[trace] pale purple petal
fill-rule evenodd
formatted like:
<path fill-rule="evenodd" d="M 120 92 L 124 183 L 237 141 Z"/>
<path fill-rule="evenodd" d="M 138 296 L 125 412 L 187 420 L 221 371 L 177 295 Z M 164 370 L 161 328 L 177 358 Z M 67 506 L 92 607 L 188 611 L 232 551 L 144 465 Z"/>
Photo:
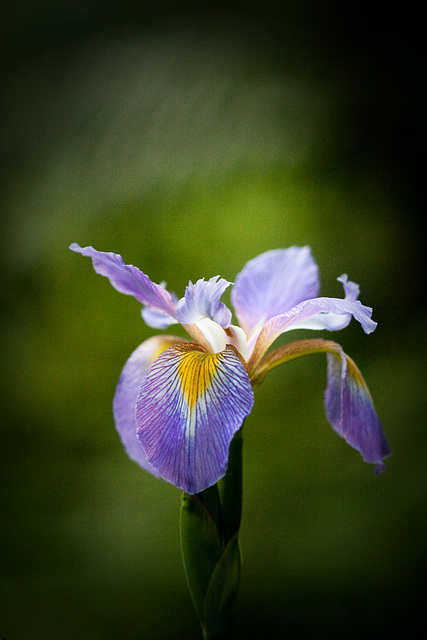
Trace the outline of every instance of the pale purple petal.
<path fill-rule="evenodd" d="M 379 473 L 385 469 L 384 460 L 390 453 L 390 449 L 384 435 L 368 389 L 358 369 L 352 360 L 342 352 L 328 353 L 328 383 L 325 395 L 325 406 L 327 418 L 334 430 L 354 448 L 360 452 L 365 462 L 375 464 L 375 473 Z"/>
<path fill-rule="evenodd" d="M 143 449 L 137 437 L 135 413 L 136 401 L 140 387 L 150 367 L 157 356 L 165 349 L 173 344 L 183 342 L 181 338 L 169 336 L 155 336 L 145 341 L 131 354 L 122 371 L 116 390 L 113 403 L 113 409 L 115 424 L 123 445 L 129 457 L 152 474 L 158 476 L 158 472 L 148 463 Z"/>
<path fill-rule="evenodd" d="M 352 317 L 360 323 L 364 331 L 368 334 L 374 331 L 378 324 L 372 320 L 372 308 L 362 305 L 361 301 L 336 298 L 319 297 L 313 300 L 308 300 L 303 302 L 295 307 L 287 313 L 272 319 L 271 322 L 276 328 L 281 327 L 280 332 L 298 328 L 304 328 L 337 330 L 341 329 L 348 325 Z"/>
<path fill-rule="evenodd" d="M 249 261 L 238 275 L 231 293 L 231 299 L 240 325 L 245 331 L 248 337 L 252 334 L 271 318 L 287 312 L 302 301 L 316 297 L 319 292 L 320 287 L 318 275 L 318 268 L 313 258 L 309 247 L 291 247 L 287 249 L 280 249 L 268 251 Z"/>
<path fill-rule="evenodd" d="M 253 394 L 248 376 L 241 362 L 231 347 L 218 354 L 208 354 L 199 346 L 192 344 L 174 346 L 164 351 L 152 365 L 141 387 L 137 401 L 136 419 L 138 436 L 146 454 L 148 460 L 164 479 L 190 494 L 198 493 L 217 482 L 226 472 L 230 442 L 251 410 L 253 403 Z"/>
<path fill-rule="evenodd" d="M 372 308 L 362 305 L 357 299 L 360 292 L 359 285 L 351 281 L 348 281 L 347 275 L 345 274 L 336 279 L 343 284 L 345 296 L 345 300 L 333 298 L 318 298 L 313 301 L 306 301 L 311 303 L 321 301 L 322 309 L 318 312 L 307 317 L 306 313 L 312 305 L 305 303 L 305 308 L 294 322 L 283 330 L 305 329 L 320 330 L 326 329 L 332 331 L 340 330 L 346 327 L 350 323 L 352 316 L 360 322 L 364 330 L 368 334 L 375 330 L 377 324 L 371 319 L 372 313 Z M 328 310 L 324 308 L 325 303 L 330 306 Z"/>
<path fill-rule="evenodd" d="M 149 327 L 157 329 L 164 329 L 168 327 L 173 324 L 177 324 L 179 322 L 177 320 L 169 315 L 157 310 L 147 305 L 141 309 L 141 315 L 144 321 Z"/>
<path fill-rule="evenodd" d="M 354 301 L 358 299 L 360 292 L 360 288 L 358 284 L 348 280 L 347 274 L 343 274 L 336 279 L 343 284 L 345 296 L 346 300 L 352 300 Z"/>
<path fill-rule="evenodd" d="M 376 329 L 377 324 L 371 319 L 372 309 L 363 305 L 358 301 L 334 298 L 319 297 L 313 300 L 307 300 L 301 303 L 286 313 L 275 317 L 266 322 L 259 334 L 252 354 L 252 366 L 254 361 L 258 362 L 273 342 L 283 333 L 290 330 L 303 328 L 337 330 L 347 326 L 353 316 L 360 323 L 367 335 Z"/>
<path fill-rule="evenodd" d="M 196 323 L 204 318 L 208 318 L 227 329 L 231 322 L 232 313 L 220 300 L 221 296 L 231 283 L 222 278 L 215 276 L 206 281 L 200 278 L 194 285 L 191 281 L 186 288 L 185 295 L 178 303 L 176 307 L 176 317 L 181 324 L 189 324 Z"/>
<path fill-rule="evenodd" d="M 171 317 L 171 321 L 174 321 L 175 306 L 171 294 L 163 287 L 152 282 L 147 275 L 142 272 L 136 267 L 132 265 L 126 265 L 120 255 L 109 252 L 99 252 L 90 246 L 82 248 L 75 243 L 70 246 L 70 249 L 83 255 L 92 258 L 93 266 L 96 272 L 108 278 L 115 289 L 122 293 L 133 296 L 141 303 L 149 306 Z"/>

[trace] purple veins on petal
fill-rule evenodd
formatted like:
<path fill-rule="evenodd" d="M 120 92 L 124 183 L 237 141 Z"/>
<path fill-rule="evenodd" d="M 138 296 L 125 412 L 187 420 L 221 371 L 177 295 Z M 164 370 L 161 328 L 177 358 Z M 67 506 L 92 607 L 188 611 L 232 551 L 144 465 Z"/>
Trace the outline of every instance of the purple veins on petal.
<path fill-rule="evenodd" d="M 137 396 L 142 383 L 153 362 L 163 350 L 176 343 L 183 342 L 182 338 L 171 336 L 155 336 L 143 342 L 129 357 L 121 373 L 113 401 L 113 412 L 117 431 L 128 456 L 143 468 L 156 476 L 160 475 L 149 463 L 142 447 L 137 437 L 135 413 Z"/>
<path fill-rule="evenodd" d="M 137 401 L 136 419 L 138 436 L 149 462 L 163 478 L 189 494 L 197 493 L 216 483 L 226 472 L 230 442 L 251 410 L 253 403 L 253 394 L 248 376 L 240 360 L 230 346 L 220 353 L 211 354 L 194 344 L 172 346 L 163 352 L 152 365 L 141 387 Z"/>
<path fill-rule="evenodd" d="M 375 465 L 375 473 L 379 473 L 385 469 L 384 458 L 390 454 L 390 449 L 383 433 L 380 421 L 376 412 L 367 386 L 359 370 L 351 358 L 342 352 L 327 353 L 328 363 L 328 382 L 325 394 L 325 406 L 327 418 L 334 430 L 362 455 L 364 461 Z"/>
<path fill-rule="evenodd" d="M 190 324 L 195 323 L 205 318 L 209 318 L 224 328 L 228 328 L 230 324 L 232 315 L 230 310 L 220 300 L 221 296 L 230 284 L 228 281 L 218 276 L 214 276 L 207 281 L 200 279 L 194 284 L 190 281 L 186 288 L 185 295 L 178 303 L 176 307 L 176 317 L 181 324 Z"/>

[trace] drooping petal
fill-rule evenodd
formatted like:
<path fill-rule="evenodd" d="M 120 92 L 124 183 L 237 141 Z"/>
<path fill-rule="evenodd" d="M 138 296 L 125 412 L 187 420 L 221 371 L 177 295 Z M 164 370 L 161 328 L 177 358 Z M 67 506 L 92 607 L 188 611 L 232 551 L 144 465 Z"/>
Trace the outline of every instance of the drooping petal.
<path fill-rule="evenodd" d="M 253 403 L 253 394 L 248 376 L 243 365 L 230 345 L 222 353 L 208 354 L 197 344 L 171 346 L 161 354 L 152 365 L 142 385 L 138 396 L 136 416 L 138 437 L 144 449 L 147 459 L 163 478 L 189 494 L 197 493 L 216 483 L 226 472 L 229 446 L 234 434 L 241 426 L 246 416 L 250 413 Z"/>
<path fill-rule="evenodd" d="M 320 339 L 309 339 L 296 341 L 282 346 L 268 353 L 263 359 L 251 377 L 253 387 L 258 387 L 262 382 L 266 374 L 272 369 L 284 363 L 300 357 L 316 353 L 326 353 L 328 360 L 328 382 L 325 394 L 325 409 L 328 420 L 334 430 L 354 448 L 359 451 L 366 462 L 375 464 L 375 472 L 380 473 L 385 467 L 383 460 L 391 452 L 384 435 L 367 386 L 359 370 L 351 358 L 345 354 L 340 345 L 332 341 Z"/>
<path fill-rule="evenodd" d="M 70 249 L 83 255 L 92 258 L 93 266 L 96 272 L 108 278 L 115 289 L 122 293 L 133 296 L 141 303 L 149 306 L 171 318 L 171 323 L 175 321 L 175 307 L 173 299 L 171 295 L 163 286 L 153 283 L 150 278 L 136 267 L 132 265 L 126 265 L 119 254 L 108 252 L 99 252 L 90 246 L 82 248 L 77 243 L 73 243 L 70 247 Z"/>
<path fill-rule="evenodd" d="M 157 476 L 158 472 L 148 463 L 143 449 L 137 437 L 135 413 L 137 396 L 142 383 L 146 376 L 149 369 L 154 361 L 163 350 L 174 344 L 183 342 L 182 338 L 171 336 L 154 336 L 144 342 L 131 354 L 124 367 L 120 376 L 113 402 L 113 409 L 115 424 L 123 445 L 129 457 L 146 470 Z"/>
<path fill-rule="evenodd" d="M 352 317 L 360 323 L 367 335 L 376 329 L 377 324 L 371 319 L 372 308 L 364 306 L 357 300 L 320 297 L 315 299 L 302 302 L 286 313 L 277 316 L 267 321 L 261 330 L 258 337 L 248 364 L 249 371 L 253 371 L 256 367 L 265 353 L 278 336 L 286 331 L 303 328 L 337 330 L 341 329 L 348 325 Z"/>
<path fill-rule="evenodd" d="M 327 418 L 334 430 L 354 448 L 360 452 L 365 462 L 375 464 L 375 473 L 379 473 L 385 469 L 384 460 L 391 452 L 382 430 L 380 421 L 376 412 L 367 386 L 359 370 L 351 358 L 341 350 L 328 353 L 328 383 L 325 395 L 325 406 Z"/>
<path fill-rule="evenodd" d="M 186 288 L 185 295 L 178 303 L 176 307 L 176 317 L 181 324 L 190 324 L 195 323 L 205 318 L 211 319 L 224 328 L 228 327 L 231 321 L 232 314 L 225 304 L 221 303 L 220 299 L 225 290 L 231 283 L 222 278 L 215 276 L 206 281 L 200 278 L 194 285 L 191 281 Z"/>
<path fill-rule="evenodd" d="M 312 256 L 310 248 L 306 247 L 293 247 L 268 251 L 249 261 L 235 279 L 235 283 L 230 296 L 240 325 L 249 337 L 267 321 L 271 318 L 287 312 L 302 301 L 316 297 L 319 292 L 320 287 L 318 275 L 318 268 Z"/>

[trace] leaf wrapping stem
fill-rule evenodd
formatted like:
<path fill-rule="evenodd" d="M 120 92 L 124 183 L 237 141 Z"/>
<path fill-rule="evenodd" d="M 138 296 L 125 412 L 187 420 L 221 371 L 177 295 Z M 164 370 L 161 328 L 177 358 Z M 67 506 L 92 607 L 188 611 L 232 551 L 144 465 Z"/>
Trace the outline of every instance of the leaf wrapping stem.
<path fill-rule="evenodd" d="M 183 493 L 181 497 L 180 527 L 181 547 L 185 574 L 195 609 L 200 621 L 204 640 L 224 640 L 229 637 L 234 616 L 234 609 L 240 580 L 241 558 L 238 536 L 241 522 L 242 506 L 242 428 L 236 434 L 230 446 L 228 466 L 227 472 L 220 482 L 204 491 L 194 495 Z"/>

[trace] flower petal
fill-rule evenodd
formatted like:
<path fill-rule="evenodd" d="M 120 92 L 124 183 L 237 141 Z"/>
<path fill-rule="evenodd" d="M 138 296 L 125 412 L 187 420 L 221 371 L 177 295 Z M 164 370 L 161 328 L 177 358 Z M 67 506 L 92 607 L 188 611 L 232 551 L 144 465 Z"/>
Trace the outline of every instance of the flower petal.
<path fill-rule="evenodd" d="M 220 298 L 226 289 L 231 283 L 222 278 L 215 276 L 206 281 L 200 278 L 194 285 L 191 281 L 186 288 L 185 296 L 179 301 L 176 307 L 176 317 L 181 324 L 189 324 L 196 323 L 204 318 L 208 318 L 227 329 L 230 324 L 232 315 L 230 310 L 224 304 L 220 302 Z"/>
<path fill-rule="evenodd" d="M 247 367 L 251 372 L 256 368 L 264 354 L 279 335 L 292 329 L 300 329 L 304 328 L 317 329 L 339 330 L 347 326 L 353 316 L 361 324 L 364 331 L 368 334 L 375 330 L 377 324 L 371 319 L 372 309 L 363 305 L 357 300 L 320 297 L 315 299 L 302 302 L 286 313 L 277 316 L 267 321 L 260 332 Z"/>
<path fill-rule="evenodd" d="M 182 338 L 171 336 L 155 336 L 145 341 L 131 354 L 122 371 L 116 390 L 113 403 L 113 410 L 116 428 L 120 436 L 123 445 L 129 457 L 142 467 L 158 477 L 158 472 L 148 463 L 143 449 L 137 437 L 135 413 L 136 401 L 140 387 L 148 372 L 153 362 L 163 350 L 183 340 Z"/>
<path fill-rule="evenodd" d="M 353 311 L 347 313 L 334 313 L 333 311 L 327 312 L 322 311 L 306 319 L 301 321 L 291 327 L 291 329 L 305 329 L 320 330 L 325 329 L 332 330 L 340 330 L 346 327 L 350 323 L 352 315 L 354 315 Z M 360 291 L 359 285 L 351 281 L 348 281 L 348 275 L 344 274 L 336 279 L 343 284 L 345 296 L 344 302 L 357 302 Z M 364 307 L 365 313 L 360 316 L 360 321 L 366 333 L 370 333 L 376 328 L 377 324 L 371 320 L 372 308 L 368 307 Z M 355 308 L 357 313 L 357 304 Z M 335 301 L 338 299 L 330 299 Z"/>
<path fill-rule="evenodd" d="M 358 284 L 348 280 L 347 274 L 344 274 L 336 279 L 343 284 L 345 296 L 345 299 L 350 300 L 357 300 L 360 293 L 360 288 Z"/>
<path fill-rule="evenodd" d="M 333 429 L 353 447 L 360 452 L 365 462 L 375 464 L 375 473 L 379 473 L 385 469 L 383 459 L 390 454 L 390 449 L 382 430 L 380 421 L 376 412 L 367 386 L 359 370 L 351 358 L 340 349 L 333 352 L 328 353 L 328 383 L 325 395 L 325 406 L 327 417 Z"/>
<path fill-rule="evenodd" d="M 149 327 L 157 329 L 164 329 L 168 327 L 173 324 L 177 324 L 177 320 L 176 320 L 168 314 L 163 313 L 148 305 L 145 305 L 141 310 L 141 315 L 144 321 Z"/>
<path fill-rule="evenodd" d="M 96 272 L 104 276 L 108 277 L 114 288 L 120 292 L 135 297 L 139 302 L 165 314 L 171 319 L 171 323 L 175 321 L 175 306 L 171 294 L 163 287 L 152 282 L 147 275 L 142 272 L 136 267 L 132 265 L 126 265 L 120 255 L 109 252 L 99 252 L 90 246 L 82 248 L 77 243 L 73 243 L 70 247 L 70 249 L 83 255 L 92 258 L 93 266 Z"/>
<path fill-rule="evenodd" d="M 328 382 L 325 394 L 325 408 L 327 417 L 333 429 L 353 447 L 361 453 L 364 461 L 375 464 L 375 472 L 378 473 L 385 469 L 383 459 L 389 454 L 390 450 L 384 435 L 367 386 L 359 370 L 351 358 L 345 354 L 340 345 L 332 341 L 320 339 L 311 339 L 292 342 L 269 352 L 264 358 L 252 376 L 252 385 L 256 388 L 261 384 L 268 371 L 284 363 L 300 357 L 316 353 L 326 353 L 328 360 Z"/>
<path fill-rule="evenodd" d="M 251 410 L 253 403 L 253 392 L 245 369 L 232 347 L 228 346 L 223 352 L 215 354 L 206 353 L 198 344 L 174 345 L 163 352 L 152 365 L 141 387 L 137 401 L 136 419 L 138 436 L 148 460 L 164 479 L 190 494 L 198 493 L 217 482 L 226 472 L 230 442 Z"/>
<path fill-rule="evenodd" d="M 313 298 L 318 295 L 320 287 L 318 275 L 318 268 L 312 256 L 310 248 L 306 247 L 293 247 L 268 251 L 249 261 L 236 278 L 231 295 L 231 299 L 240 325 L 245 331 L 248 337 L 263 325 L 268 319 L 285 313 L 304 300 Z"/>

